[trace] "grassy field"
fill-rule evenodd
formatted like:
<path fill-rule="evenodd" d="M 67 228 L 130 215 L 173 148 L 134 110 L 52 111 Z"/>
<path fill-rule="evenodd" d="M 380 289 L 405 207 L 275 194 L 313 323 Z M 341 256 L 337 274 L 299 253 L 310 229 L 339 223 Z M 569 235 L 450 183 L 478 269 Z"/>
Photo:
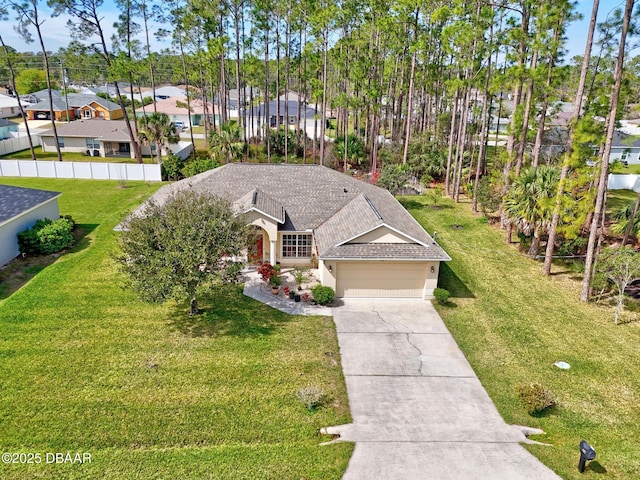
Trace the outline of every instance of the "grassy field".
<path fill-rule="evenodd" d="M 62 155 L 64 161 L 87 162 L 128 163 L 136 163 L 136 160 L 131 158 L 115 157 L 96 157 L 85 155 L 80 152 L 64 152 Z M 34 148 L 37 160 L 53 161 L 57 161 L 57 152 L 43 152 L 41 146 L 39 146 Z M 29 149 L 9 154 L 0 157 L 2 159 L 27 160 L 31 160 L 31 153 Z M 157 159 L 155 156 L 147 155 L 143 155 L 143 163 L 157 163 Z"/>
<path fill-rule="evenodd" d="M 561 265 L 556 265 L 550 278 L 540 275 L 542 264 L 517 253 L 517 247 L 504 244 L 504 234 L 470 211 L 469 204 L 456 205 L 445 201 L 442 210 L 432 209 L 422 197 L 403 198 L 404 204 L 429 232 L 438 231 L 437 240 L 454 259 L 441 269 L 441 286 L 452 291 L 451 306 L 437 308 L 506 421 L 510 423 L 542 428 L 547 434 L 534 438 L 553 446 L 526 446 L 530 451 L 565 479 L 601 478 L 606 471 L 606 478 L 625 479 L 640 478 L 640 448 L 638 444 L 638 427 L 640 420 L 640 326 L 637 313 L 627 315 L 627 323 L 615 327 L 613 321 L 613 309 L 607 306 L 579 302 L 580 277 Z M 543 414 L 531 416 L 524 410 L 515 391 L 518 383 L 539 382 L 553 392 L 559 404 Z M 586 439 L 596 450 L 597 458 L 583 475 L 577 471 L 580 439 Z M 552 365 L 560 359 L 571 364 L 570 370 L 560 370 Z M 635 197 L 615 192 L 614 198 Z"/>
<path fill-rule="evenodd" d="M 22 288 L 0 302 L 0 443 L 3 452 L 40 454 L 42 464 L 0 464 L 1 479 L 96 479 L 205 478 L 230 479 L 340 479 L 353 449 L 351 443 L 322 446 L 318 428 L 350 421 L 344 381 L 342 376 L 333 324 L 329 318 L 288 316 L 243 296 L 238 286 L 227 289 L 203 301 L 204 315 L 191 320 L 184 306 L 142 304 L 125 288 L 111 258 L 116 234 L 112 228 L 131 210 L 159 186 L 129 181 L 126 188 L 118 188 L 118 182 L 32 179 L 2 179 L 3 183 L 64 192 L 60 199 L 61 214 L 71 214 L 87 233 L 78 246 L 41 270 Z M 328 405 L 310 413 L 295 399 L 298 388 L 318 384 L 332 397 Z M 91 464 L 47 464 L 47 453 L 91 453 Z"/>

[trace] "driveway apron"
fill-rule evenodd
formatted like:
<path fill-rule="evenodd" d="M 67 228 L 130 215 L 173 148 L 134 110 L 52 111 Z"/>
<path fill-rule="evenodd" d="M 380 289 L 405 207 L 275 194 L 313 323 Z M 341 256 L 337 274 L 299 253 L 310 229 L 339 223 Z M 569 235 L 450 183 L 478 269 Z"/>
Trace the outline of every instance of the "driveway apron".
<path fill-rule="evenodd" d="M 353 423 L 327 429 L 331 433 L 339 433 L 342 440 L 355 442 L 355 448 L 343 480 L 477 479 L 506 480 L 556 480 L 560 478 L 519 444 L 527 439 L 520 428 L 505 423 L 454 340 L 430 302 L 406 300 L 344 300 L 342 305 L 333 309 Z"/>

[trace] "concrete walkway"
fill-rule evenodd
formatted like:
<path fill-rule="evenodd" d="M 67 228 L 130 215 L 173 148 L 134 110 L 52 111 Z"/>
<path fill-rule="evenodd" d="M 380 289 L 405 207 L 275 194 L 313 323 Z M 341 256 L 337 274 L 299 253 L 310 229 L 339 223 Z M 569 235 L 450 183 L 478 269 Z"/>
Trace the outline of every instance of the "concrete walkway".
<path fill-rule="evenodd" d="M 509 426 L 503 420 L 431 303 L 424 301 L 349 300 L 333 309 L 353 423 L 325 429 L 325 433 L 340 434 L 341 440 L 355 442 L 355 450 L 342 480 L 422 480 L 429 479 L 556 480 L 560 478 L 518 444 L 527 440 L 521 427 Z"/>
<path fill-rule="evenodd" d="M 282 291 L 276 295 L 272 295 L 270 286 L 260 278 L 255 268 L 243 271 L 244 283 L 243 294 L 252 298 L 271 307 L 292 315 L 315 315 L 332 316 L 332 308 L 314 305 L 304 301 L 296 302 L 283 295 Z M 286 272 L 281 275 L 289 286 L 295 286 L 292 274 Z"/>

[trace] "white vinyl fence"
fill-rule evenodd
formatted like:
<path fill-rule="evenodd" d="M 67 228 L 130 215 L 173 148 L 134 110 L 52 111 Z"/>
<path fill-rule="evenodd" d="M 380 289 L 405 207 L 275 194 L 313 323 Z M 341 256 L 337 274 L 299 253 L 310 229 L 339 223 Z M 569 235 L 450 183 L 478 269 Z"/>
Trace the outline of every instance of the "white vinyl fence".
<path fill-rule="evenodd" d="M 619 190 L 623 189 L 627 190 L 631 190 L 637 193 L 640 192 L 640 175 L 634 174 L 610 174 L 608 178 L 608 190 Z"/>
<path fill-rule="evenodd" d="M 0 176 L 55 178 L 63 178 L 113 180 L 128 180 L 161 181 L 161 165 L 155 164 L 134 164 L 112 163 L 83 162 L 36 161 L 30 160 L 0 160 Z"/>
<path fill-rule="evenodd" d="M 6 139 L 0 141 L 0 156 L 5 155 L 19 151 L 29 149 L 29 142 L 28 137 L 24 136 L 25 137 L 18 137 Z M 36 135 L 32 135 L 32 139 L 34 147 L 40 146 L 40 137 Z"/>

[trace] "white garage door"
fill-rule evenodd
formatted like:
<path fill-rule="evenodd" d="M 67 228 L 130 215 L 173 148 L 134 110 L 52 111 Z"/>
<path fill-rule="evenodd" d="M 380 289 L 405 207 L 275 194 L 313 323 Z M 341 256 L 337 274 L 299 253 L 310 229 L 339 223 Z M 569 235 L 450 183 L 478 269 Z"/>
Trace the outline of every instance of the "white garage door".
<path fill-rule="evenodd" d="M 336 297 L 360 297 L 423 298 L 425 282 L 427 275 L 427 264 L 415 262 L 337 262 L 337 272 Z"/>

